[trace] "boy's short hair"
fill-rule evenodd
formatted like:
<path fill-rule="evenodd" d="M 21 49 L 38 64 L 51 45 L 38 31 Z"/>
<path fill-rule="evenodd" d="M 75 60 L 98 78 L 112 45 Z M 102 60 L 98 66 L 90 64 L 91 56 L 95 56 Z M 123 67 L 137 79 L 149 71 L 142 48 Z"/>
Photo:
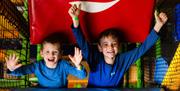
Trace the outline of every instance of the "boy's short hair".
<path fill-rule="evenodd" d="M 50 36 L 45 37 L 42 43 L 42 47 L 43 49 L 43 45 L 46 43 L 57 44 L 59 44 L 59 51 L 61 51 L 62 43 L 61 38 L 62 40 L 61 35 L 60 33 L 54 33 L 52 34 L 48 35 Z"/>
<path fill-rule="evenodd" d="M 104 30 L 106 31 L 101 32 L 98 38 L 98 42 L 100 45 L 100 40 L 105 37 L 112 36 L 113 38 L 117 38 L 119 44 L 121 40 L 119 39 L 123 36 L 122 35 L 118 29 L 113 28 L 109 28 L 109 29 Z"/>

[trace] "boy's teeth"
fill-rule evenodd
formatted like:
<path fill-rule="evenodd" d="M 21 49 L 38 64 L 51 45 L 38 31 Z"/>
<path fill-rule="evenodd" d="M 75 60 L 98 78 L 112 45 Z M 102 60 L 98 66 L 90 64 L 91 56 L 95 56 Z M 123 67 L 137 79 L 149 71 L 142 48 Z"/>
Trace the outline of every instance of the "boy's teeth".
<path fill-rule="evenodd" d="M 53 60 L 47 59 L 50 61 L 55 61 Z"/>

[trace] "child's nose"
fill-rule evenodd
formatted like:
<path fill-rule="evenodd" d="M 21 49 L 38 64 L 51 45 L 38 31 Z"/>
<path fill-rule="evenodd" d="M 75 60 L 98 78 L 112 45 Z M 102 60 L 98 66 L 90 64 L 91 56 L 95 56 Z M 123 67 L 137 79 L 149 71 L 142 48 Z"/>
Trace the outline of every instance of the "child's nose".
<path fill-rule="evenodd" d="M 111 44 L 112 45 L 110 45 L 107 47 L 111 49 L 115 46 Z"/>

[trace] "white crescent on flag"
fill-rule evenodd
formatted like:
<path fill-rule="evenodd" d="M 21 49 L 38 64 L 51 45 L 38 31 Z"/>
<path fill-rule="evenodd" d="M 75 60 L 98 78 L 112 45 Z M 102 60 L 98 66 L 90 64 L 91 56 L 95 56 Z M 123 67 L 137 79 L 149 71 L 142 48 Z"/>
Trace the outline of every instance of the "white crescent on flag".
<path fill-rule="evenodd" d="M 84 1 L 77 1 L 69 2 L 69 4 L 73 5 L 74 4 L 78 5 L 81 4 L 81 10 L 87 12 L 91 13 L 95 13 L 103 11 L 111 7 L 116 4 L 116 3 L 120 1 L 121 0 L 114 0 L 110 2 L 101 3 L 103 2 L 98 2 Z"/>

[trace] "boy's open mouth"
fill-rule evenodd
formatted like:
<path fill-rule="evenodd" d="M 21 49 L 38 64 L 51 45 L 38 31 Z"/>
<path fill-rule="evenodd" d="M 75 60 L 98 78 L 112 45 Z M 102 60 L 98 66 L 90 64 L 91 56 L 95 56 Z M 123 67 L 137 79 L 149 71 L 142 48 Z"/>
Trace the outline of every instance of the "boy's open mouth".
<path fill-rule="evenodd" d="M 48 59 L 49 62 L 54 62 L 54 59 Z"/>
<path fill-rule="evenodd" d="M 106 52 L 108 53 L 112 53 L 110 54 L 114 53 L 113 50 L 112 52 Z"/>

